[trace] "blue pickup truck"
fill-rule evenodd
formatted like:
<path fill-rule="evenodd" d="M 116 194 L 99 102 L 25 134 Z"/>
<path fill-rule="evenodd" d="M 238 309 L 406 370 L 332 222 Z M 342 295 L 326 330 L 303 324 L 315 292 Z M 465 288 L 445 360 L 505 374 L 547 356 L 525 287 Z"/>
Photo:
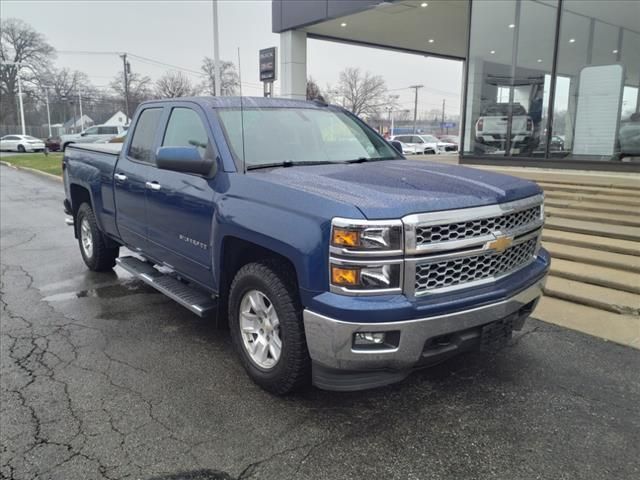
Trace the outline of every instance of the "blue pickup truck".
<path fill-rule="evenodd" d="M 66 222 L 73 226 L 85 264 L 93 271 L 111 270 L 116 264 L 199 315 L 228 321 L 230 334 L 243 366 L 256 383 L 274 394 L 285 394 L 311 382 L 322 389 L 354 390 L 381 386 L 404 379 L 414 369 L 432 365 L 460 352 L 478 348 L 490 351 L 502 347 L 532 312 L 542 292 L 551 259 L 540 243 L 544 213 L 542 192 L 535 183 L 490 172 L 417 160 L 408 161 L 365 123 L 342 108 L 317 102 L 276 99 L 221 97 L 148 101 L 139 107 L 124 145 L 70 145 L 63 158 Z"/>

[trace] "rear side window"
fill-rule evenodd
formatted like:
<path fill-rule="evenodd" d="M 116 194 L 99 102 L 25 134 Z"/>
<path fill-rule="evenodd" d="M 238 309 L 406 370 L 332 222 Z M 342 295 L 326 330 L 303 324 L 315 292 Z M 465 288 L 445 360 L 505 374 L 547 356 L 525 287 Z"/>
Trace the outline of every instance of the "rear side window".
<path fill-rule="evenodd" d="M 173 108 L 165 133 L 162 146 L 170 146 L 179 147 L 194 146 L 198 148 L 201 156 L 204 156 L 209 140 L 203 124 L 198 114 L 194 111 L 188 108 Z"/>
<path fill-rule="evenodd" d="M 162 112 L 162 108 L 150 108 L 144 110 L 141 114 L 135 127 L 128 154 L 132 158 L 141 162 L 152 163 L 154 158 L 153 151 L 153 147 L 157 128 Z"/>
<path fill-rule="evenodd" d="M 100 134 L 116 135 L 118 133 L 117 131 L 117 127 L 114 127 L 108 126 L 106 127 L 99 127 L 98 132 Z"/>

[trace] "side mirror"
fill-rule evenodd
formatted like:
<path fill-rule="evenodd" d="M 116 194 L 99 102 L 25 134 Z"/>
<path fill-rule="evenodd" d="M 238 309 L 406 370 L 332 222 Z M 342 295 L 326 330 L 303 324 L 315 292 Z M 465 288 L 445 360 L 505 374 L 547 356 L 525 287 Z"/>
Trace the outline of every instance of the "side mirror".
<path fill-rule="evenodd" d="M 401 154 L 403 153 L 402 146 L 401 142 L 394 140 L 392 140 L 389 142 L 396 151 Z"/>
<path fill-rule="evenodd" d="M 168 146 L 159 148 L 156 154 L 156 164 L 159 169 L 204 175 L 209 175 L 215 163 L 214 160 L 208 157 L 203 158 L 196 147 L 174 147 Z"/>
<path fill-rule="evenodd" d="M 87 132 L 83 132 L 79 135 L 82 136 L 83 136 L 83 137 L 87 135 Z"/>

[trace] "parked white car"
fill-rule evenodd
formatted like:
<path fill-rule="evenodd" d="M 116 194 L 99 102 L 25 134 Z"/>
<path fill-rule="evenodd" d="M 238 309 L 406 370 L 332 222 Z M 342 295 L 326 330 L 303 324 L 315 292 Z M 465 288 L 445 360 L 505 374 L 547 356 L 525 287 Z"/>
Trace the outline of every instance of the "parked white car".
<path fill-rule="evenodd" d="M 398 135 L 391 138 L 405 144 L 417 154 L 438 154 L 448 152 L 453 152 L 457 151 L 457 145 L 447 142 L 440 141 L 439 139 L 432 135 L 420 134 L 414 135 Z"/>
<path fill-rule="evenodd" d="M 28 135 L 6 135 L 0 139 L 0 150 L 5 151 L 30 152 L 45 151 L 45 145 L 42 140 Z"/>
<path fill-rule="evenodd" d="M 60 143 L 63 152 L 69 144 L 78 143 L 90 143 L 107 142 L 112 138 L 126 131 L 127 127 L 107 125 L 97 125 L 89 128 L 78 134 L 72 134 L 62 135 Z"/>

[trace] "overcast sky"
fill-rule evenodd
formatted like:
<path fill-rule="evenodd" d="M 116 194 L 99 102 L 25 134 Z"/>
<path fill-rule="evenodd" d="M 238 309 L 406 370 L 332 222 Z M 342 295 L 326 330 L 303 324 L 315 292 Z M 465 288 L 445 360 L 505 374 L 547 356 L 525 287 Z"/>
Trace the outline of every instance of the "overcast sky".
<path fill-rule="evenodd" d="M 20 18 L 42 33 L 58 52 L 56 65 L 86 72 L 95 86 L 106 87 L 121 68 L 121 61 L 116 54 L 78 53 L 72 52 L 128 52 L 189 70 L 199 71 L 203 56 L 213 56 L 212 5 L 210 0 L 194 1 L 109 1 L 95 0 L 57 1 L 1 0 L 0 17 L 5 18 Z M 402 108 L 413 109 L 413 91 L 405 88 L 409 85 L 422 84 L 426 87 L 420 91 L 419 112 L 440 108 L 445 98 L 448 112 L 458 114 L 462 67 L 460 62 L 316 40 L 308 40 L 308 74 L 323 88 L 329 83 L 334 85 L 341 70 L 348 66 L 353 66 L 385 77 L 388 89 L 399 95 Z M 271 32 L 271 0 L 219 0 L 220 46 L 221 59 L 236 62 L 240 48 L 243 95 L 263 95 L 258 76 L 258 49 L 279 45 L 279 35 Z M 156 79 L 169 68 L 131 57 L 132 70 Z M 195 81 L 202 79 L 197 74 L 185 72 Z M 280 91 L 277 81 L 275 91 Z"/>

